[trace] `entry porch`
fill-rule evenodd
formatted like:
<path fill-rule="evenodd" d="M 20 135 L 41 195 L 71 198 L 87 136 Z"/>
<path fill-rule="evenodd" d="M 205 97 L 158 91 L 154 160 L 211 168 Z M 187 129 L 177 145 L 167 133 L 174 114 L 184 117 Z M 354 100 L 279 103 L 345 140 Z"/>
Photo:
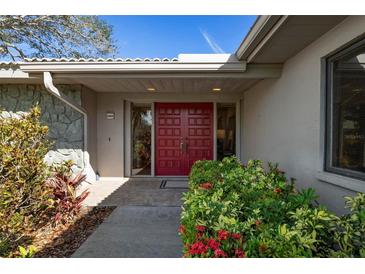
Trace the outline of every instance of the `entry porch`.
<path fill-rule="evenodd" d="M 240 159 L 244 149 L 242 137 L 244 128 L 243 121 L 243 93 L 262 79 L 280 77 L 281 65 L 269 65 L 253 64 L 248 67 L 244 61 L 239 61 L 235 55 L 224 54 L 204 55 L 181 55 L 177 59 L 149 60 L 54 60 L 32 59 L 20 65 L 21 70 L 28 75 L 28 82 L 43 81 L 47 91 L 71 108 L 83 115 L 83 122 L 82 126 L 83 138 L 84 167 L 90 181 L 130 177 L 183 177 L 188 175 L 191 167 L 195 161 L 207 159 L 221 159 L 235 154 Z M 58 88 L 61 85 L 80 85 L 82 92 L 79 102 L 75 103 Z"/>

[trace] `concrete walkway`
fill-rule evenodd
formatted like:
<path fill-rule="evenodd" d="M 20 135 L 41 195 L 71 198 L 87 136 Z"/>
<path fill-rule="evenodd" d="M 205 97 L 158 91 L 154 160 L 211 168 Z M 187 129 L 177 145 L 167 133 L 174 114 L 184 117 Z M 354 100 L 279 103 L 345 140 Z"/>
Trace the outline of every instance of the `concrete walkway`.
<path fill-rule="evenodd" d="M 72 256 L 80 258 L 90 257 L 95 258 L 157 258 L 182 257 L 182 244 L 177 232 L 179 224 L 181 209 L 181 200 L 182 194 L 186 189 L 171 187 L 173 188 L 160 189 L 161 180 L 154 180 L 148 181 L 135 179 L 124 182 L 108 196 L 99 203 L 99 205 L 106 206 L 118 206 L 107 219 L 106 219 Z M 180 181 L 181 186 L 187 186 L 186 182 Z"/>

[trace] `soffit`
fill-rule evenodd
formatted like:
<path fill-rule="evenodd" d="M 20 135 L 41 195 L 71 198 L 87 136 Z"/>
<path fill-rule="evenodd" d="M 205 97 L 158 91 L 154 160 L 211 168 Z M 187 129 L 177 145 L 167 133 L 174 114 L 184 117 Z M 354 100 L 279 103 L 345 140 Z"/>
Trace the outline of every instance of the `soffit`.
<path fill-rule="evenodd" d="M 348 16 L 336 16 L 295 15 L 291 16 L 284 16 L 272 27 L 271 32 L 266 29 L 266 37 L 259 43 L 255 42 L 255 50 L 248 48 L 245 51 L 251 51 L 248 56 L 243 52 L 238 50 L 237 53 L 240 53 L 241 60 L 246 60 L 250 63 L 283 63 L 288 59 L 296 54 L 346 18 Z"/>

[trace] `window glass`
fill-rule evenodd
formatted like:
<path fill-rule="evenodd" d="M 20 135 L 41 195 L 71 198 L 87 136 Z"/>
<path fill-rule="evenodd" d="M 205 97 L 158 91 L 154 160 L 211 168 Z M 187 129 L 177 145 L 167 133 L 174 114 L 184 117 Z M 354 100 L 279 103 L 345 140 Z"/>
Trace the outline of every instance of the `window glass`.
<path fill-rule="evenodd" d="M 141 105 L 132 105 L 132 169 L 132 175 L 151 175 L 151 137 L 152 119 L 152 115 L 151 106 Z"/>
<path fill-rule="evenodd" d="M 236 125 L 236 111 L 235 104 L 224 104 L 218 103 L 217 106 L 217 160 L 221 160 L 225 157 L 227 157 L 235 154 L 235 149 L 236 143 L 235 145 Z"/>
<path fill-rule="evenodd" d="M 331 102 L 332 129 L 330 134 L 332 138 L 332 143 L 330 161 L 330 166 L 351 171 L 360 172 L 365 172 L 365 86 L 365 46 L 354 51 L 333 61 L 332 66 L 332 85 L 329 86 L 332 87 Z"/>

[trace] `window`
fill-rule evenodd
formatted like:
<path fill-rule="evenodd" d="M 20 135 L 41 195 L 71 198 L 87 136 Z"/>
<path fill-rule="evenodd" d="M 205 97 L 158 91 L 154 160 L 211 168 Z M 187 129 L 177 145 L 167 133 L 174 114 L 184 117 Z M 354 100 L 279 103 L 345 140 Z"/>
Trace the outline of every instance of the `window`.
<path fill-rule="evenodd" d="M 326 121 L 326 156 L 325 167 L 327 171 L 361 179 L 365 179 L 365 39 L 327 59 L 327 77 L 326 104 L 327 108 Z"/>
<path fill-rule="evenodd" d="M 151 105 L 134 105 L 133 103 L 132 108 L 132 175 L 151 175 L 151 139 L 152 117 Z"/>
<path fill-rule="evenodd" d="M 235 154 L 235 150 L 236 142 L 235 144 L 236 128 L 236 111 L 235 104 L 228 104 L 218 103 L 217 106 L 217 160 L 221 160 L 225 157 L 231 156 Z"/>

